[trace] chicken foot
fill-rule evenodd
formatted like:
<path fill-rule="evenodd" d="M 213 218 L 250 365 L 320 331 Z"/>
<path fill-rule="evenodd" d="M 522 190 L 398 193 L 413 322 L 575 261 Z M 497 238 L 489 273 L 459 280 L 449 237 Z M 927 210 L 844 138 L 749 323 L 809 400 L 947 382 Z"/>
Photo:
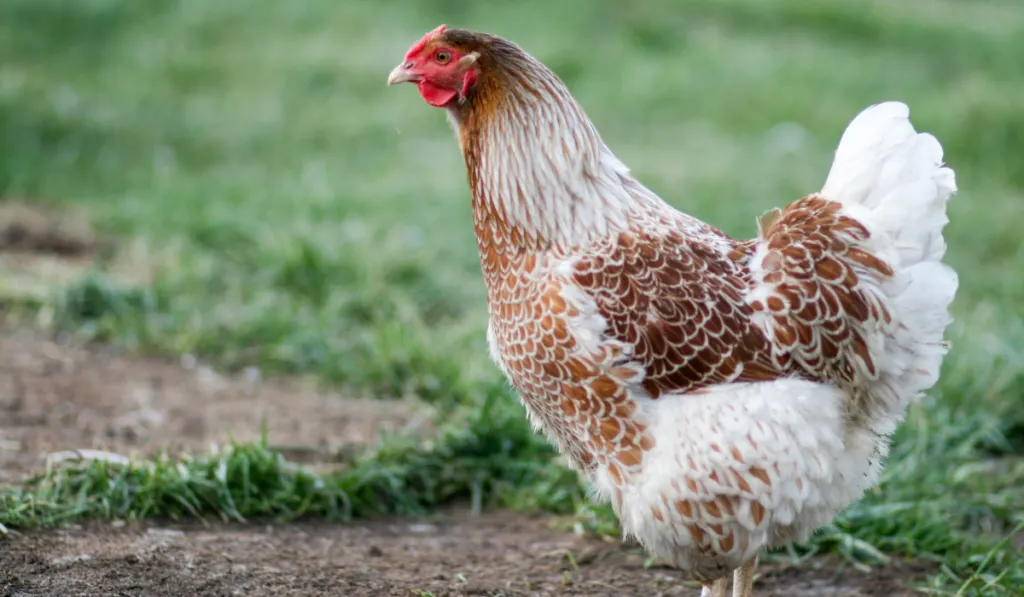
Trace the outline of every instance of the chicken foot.
<path fill-rule="evenodd" d="M 753 593 L 753 585 L 754 575 L 757 563 L 757 557 L 746 563 L 741 567 L 734 571 L 733 588 L 733 597 L 752 597 Z"/>

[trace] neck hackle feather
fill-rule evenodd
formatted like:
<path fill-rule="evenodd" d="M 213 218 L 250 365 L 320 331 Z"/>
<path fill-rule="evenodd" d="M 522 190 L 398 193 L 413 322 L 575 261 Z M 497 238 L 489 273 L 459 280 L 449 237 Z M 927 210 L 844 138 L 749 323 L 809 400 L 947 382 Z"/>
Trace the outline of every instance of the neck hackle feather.
<path fill-rule="evenodd" d="M 512 43 L 498 38 L 486 38 L 475 63 L 480 69 L 479 79 L 470 94 L 449 108 L 449 115 L 458 133 L 473 194 L 477 232 L 483 246 L 493 251 L 579 247 L 627 228 L 631 210 L 640 201 L 658 199 L 644 190 L 603 142 L 597 130 L 561 80 L 551 70 Z"/>

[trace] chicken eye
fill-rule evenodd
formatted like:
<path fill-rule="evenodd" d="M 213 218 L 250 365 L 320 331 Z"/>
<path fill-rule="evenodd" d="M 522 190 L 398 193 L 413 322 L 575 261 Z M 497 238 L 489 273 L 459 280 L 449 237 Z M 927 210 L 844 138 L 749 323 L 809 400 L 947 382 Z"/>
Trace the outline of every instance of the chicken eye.
<path fill-rule="evenodd" d="M 451 59 L 451 54 L 446 51 L 438 51 L 435 56 L 436 61 L 441 64 L 447 64 Z"/>

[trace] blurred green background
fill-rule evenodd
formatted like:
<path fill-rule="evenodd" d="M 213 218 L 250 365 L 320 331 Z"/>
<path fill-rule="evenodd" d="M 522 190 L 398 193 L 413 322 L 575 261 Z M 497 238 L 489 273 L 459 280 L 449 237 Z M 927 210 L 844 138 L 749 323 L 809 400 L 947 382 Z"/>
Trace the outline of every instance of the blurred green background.
<path fill-rule="evenodd" d="M 741 237 L 753 235 L 755 215 L 820 188 L 845 124 L 866 105 L 893 98 L 910 104 L 914 125 L 939 137 L 962 190 L 949 207 L 948 259 L 961 275 L 951 353 L 939 385 L 901 433 L 886 484 L 874 503 L 850 515 L 844 528 L 895 550 L 952 553 L 962 542 L 950 533 L 983 530 L 998 538 L 1023 517 L 1024 499 L 1024 247 L 1024 5 L 1018 0 L 902 0 L 898 1 L 730 0 L 621 2 L 608 0 L 371 2 L 367 0 L 3 0 L 0 4 L 0 195 L 76 207 L 117 243 L 84 279 L 16 300 L 60 329 L 146 351 L 199 354 L 226 369 L 255 366 L 267 372 L 312 374 L 353 394 L 387 397 L 413 395 L 446 407 L 475 406 L 495 393 L 513 401 L 486 353 L 484 338 L 485 307 L 461 157 L 442 112 L 426 106 L 411 87 L 387 88 L 384 79 L 412 42 L 440 23 L 494 32 L 514 40 L 554 69 L 568 84 L 612 147 L 643 181 L 674 205 Z M 976 545 L 963 553 L 989 553 Z"/>
<path fill-rule="evenodd" d="M 741 236 L 752 234 L 755 215 L 821 187 L 838 134 L 857 111 L 885 98 L 908 101 L 916 125 L 939 136 L 964 190 L 951 208 L 950 259 L 963 275 L 958 329 L 1022 336 L 1024 252 L 1018 239 L 1024 181 L 1024 18 L 1018 2 L 647 2 L 406 2 L 316 1 L 6 0 L 0 7 L 0 187 L 6 195 L 82 206 L 105 233 L 117 236 L 157 273 L 149 301 L 128 301 L 139 310 L 82 308 L 86 332 L 127 343 L 214 356 L 223 365 L 315 373 L 358 392 L 463 397 L 471 384 L 496 373 L 483 357 L 483 303 L 461 156 L 441 112 L 427 107 L 410 87 L 387 89 L 383 80 L 413 41 L 440 22 L 501 33 L 519 43 L 562 75 L 613 148 L 639 177 L 676 206 Z"/>

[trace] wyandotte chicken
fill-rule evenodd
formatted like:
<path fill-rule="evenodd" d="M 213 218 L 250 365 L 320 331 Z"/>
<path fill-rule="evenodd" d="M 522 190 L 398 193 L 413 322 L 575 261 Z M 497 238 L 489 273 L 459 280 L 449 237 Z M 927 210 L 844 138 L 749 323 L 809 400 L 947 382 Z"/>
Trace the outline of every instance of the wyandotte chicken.
<path fill-rule="evenodd" d="M 556 74 L 517 46 L 497 36 L 441 26 L 414 43 L 387 83 L 412 82 L 429 105 L 445 109 L 456 131 L 468 173 L 477 243 L 489 300 L 488 338 L 493 357 L 520 394 L 530 417 L 613 506 L 624 529 L 650 551 L 704 583 L 703 595 L 724 595 L 729 573 L 735 571 L 733 595 L 750 596 L 756 558 L 762 549 L 805 538 L 877 483 L 891 436 L 910 404 L 936 383 L 947 346 L 942 339 L 958 282 L 954 270 L 942 263 L 947 201 L 955 190 L 954 172 L 942 165 L 942 148 L 933 136 L 914 132 L 904 103 L 882 103 L 862 111 L 845 130 L 823 189 L 761 217 L 756 239 L 738 241 L 667 204 L 629 174 Z"/>

